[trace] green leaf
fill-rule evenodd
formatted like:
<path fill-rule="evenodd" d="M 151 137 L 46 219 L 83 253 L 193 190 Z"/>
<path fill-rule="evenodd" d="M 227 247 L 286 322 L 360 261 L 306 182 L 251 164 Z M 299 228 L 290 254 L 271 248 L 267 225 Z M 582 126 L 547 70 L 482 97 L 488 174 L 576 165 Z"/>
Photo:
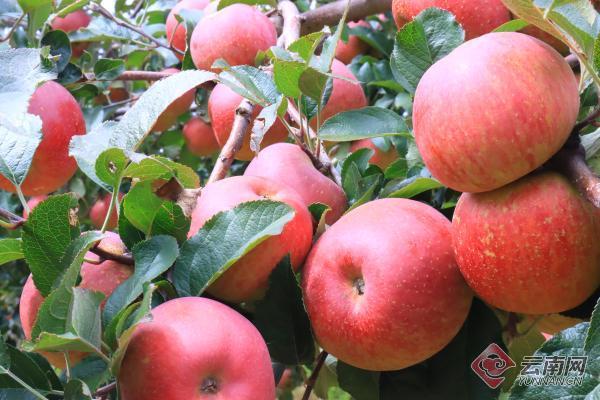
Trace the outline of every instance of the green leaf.
<path fill-rule="evenodd" d="M 179 250 L 177 242 L 173 237 L 167 236 L 155 236 L 148 240 L 137 244 L 133 249 L 133 254 L 135 262 L 135 270 L 133 275 L 115 289 L 107 301 L 103 313 L 103 320 L 106 325 L 125 307 L 126 307 L 142 294 L 144 284 L 153 280 L 169 269 L 176 259 L 179 254 Z"/>
<path fill-rule="evenodd" d="M 326 86 L 329 79 L 329 75 L 314 68 L 308 66 L 302 73 L 299 78 L 298 84 L 299 88 L 303 94 L 307 96 L 316 101 L 320 101 L 323 97 Z"/>
<path fill-rule="evenodd" d="M 529 331 L 512 339 L 508 345 L 509 355 L 518 367 L 526 356 L 531 356 L 545 341 L 544 337 L 536 328 L 531 328 Z M 520 370 L 519 368 L 511 368 L 502 375 L 506 378 L 501 387 L 504 390 L 508 390 L 512 385 L 519 374 Z"/>
<path fill-rule="evenodd" d="M 41 54 L 40 49 L 19 49 L 0 50 L 0 64 L 2 68 L 0 72 L 0 173 L 16 185 L 20 185 L 27 175 L 34 153 L 41 139 L 42 119 L 28 113 L 29 100 L 39 83 L 56 78 L 56 74 L 46 70 L 41 62 Z"/>
<path fill-rule="evenodd" d="M 173 282 L 180 296 L 198 296 L 234 263 L 247 253 L 269 237 L 280 234 L 287 222 L 291 221 L 294 215 L 294 210 L 285 203 L 262 200 L 243 203 L 231 210 L 219 213 L 205 223 L 201 230 L 182 246 L 181 251 L 173 270 Z"/>
<path fill-rule="evenodd" d="M 91 355 L 86 357 L 81 361 L 71 367 L 71 379 L 77 379 L 86 383 L 90 390 L 95 391 L 99 386 L 107 381 L 110 377 L 108 369 L 108 365 L 105 360 L 97 356 Z"/>
<path fill-rule="evenodd" d="M 108 189 L 117 188 L 120 183 L 123 176 L 123 172 L 127 166 L 129 160 L 122 149 L 114 148 L 103 151 L 97 158 L 95 165 L 95 172 L 97 177 L 107 185 L 101 185 Z"/>
<path fill-rule="evenodd" d="M 41 41 L 41 45 L 50 47 L 50 55 L 58 57 L 55 67 L 55 71 L 58 73 L 62 72 L 68 64 L 71 57 L 71 45 L 68 37 L 66 33 L 60 30 L 54 30 L 46 33 Z"/>
<path fill-rule="evenodd" d="M 13 261 L 18 260 L 24 258 L 23 252 L 21 246 L 21 239 L 6 238 L 4 239 L 0 239 L 0 265 Z"/>
<path fill-rule="evenodd" d="M 291 44 L 288 49 L 291 52 L 295 52 L 303 59 L 307 62 L 311 59 L 314 54 L 314 52 L 317 47 L 321 42 L 325 32 L 319 31 L 321 32 L 315 32 L 301 37 Z"/>
<path fill-rule="evenodd" d="M 189 167 L 175 162 L 165 157 L 155 156 L 136 155 L 133 159 L 133 161 L 125 170 L 123 174 L 125 177 L 134 178 L 142 181 L 162 179 L 167 181 L 174 177 L 178 181 L 183 188 L 196 188 L 200 186 L 199 176 Z"/>
<path fill-rule="evenodd" d="M 51 197 L 37 205 L 23 226 L 22 233 L 22 249 L 32 274 L 35 285 L 43 296 L 47 296 L 52 289 L 52 285 L 64 270 L 60 262 L 71 241 L 79 235 L 79 224 L 72 218 L 73 209 L 77 204 L 76 200 L 68 194 Z"/>
<path fill-rule="evenodd" d="M 51 380 L 57 379 L 49 364 L 45 363 L 46 368 L 43 371 L 41 367 L 36 361 L 36 355 L 30 353 L 22 352 L 10 345 L 4 343 L 4 349 L 3 362 L 6 367 L 7 359 L 5 358 L 10 357 L 10 370 L 11 374 L 17 377 L 31 387 L 41 391 L 46 391 L 51 389 Z M 14 380 L 11 376 L 7 375 L 7 371 L 4 367 L 0 367 L 0 388 L 5 389 L 22 389 L 23 387 L 20 383 Z M 6 397 L 7 400 L 17 399 L 19 397 Z"/>
<path fill-rule="evenodd" d="M 233 66 L 220 73 L 219 77 L 219 81 L 227 86 L 232 90 L 253 103 L 258 104 L 263 107 L 265 107 L 276 102 L 278 98 L 278 93 L 272 77 L 265 72 L 257 68 L 249 66 Z"/>
<path fill-rule="evenodd" d="M 590 324 L 585 341 L 584 350 L 588 351 L 592 351 L 593 348 L 600 345 L 600 298 L 595 307 L 591 317 Z"/>
<path fill-rule="evenodd" d="M 101 346 L 101 324 L 100 305 L 106 296 L 102 293 L 76 287 L 72 289 L 73 291 L 73 303 L 70 312 L 69 318 L 71 326 L 72 332 L 93 345 L 99 349 Z"/>
<path fill-rule="evenodd" d="M 264 107 L 253 121 L 252 130 L 250 140 L 250 147 L 257 155 L 260 150 L 260 145 L 264 136 L 277 120 L 278 115 L 278 111 L 285 97 L 280 96 L 277 102 L 267 107 Z M 285 105 L 285 109 L 287 109 L 287 102 Z"/>
<path fill-rule="evenodd" d="M 11 366 L 11 361 L 7 346 L 4 340 L 0 340 L 0 372 L 4 373 L 9 370 L 10 370 Z"/>
<path fill-rule="evenodd" d="M 122 201 L 120 205 L 120 210 L 118 222 L 118 229 L 119 235 L 121 239 L 127 248 L 131 249 L 138 243 L 144 240 L 146 235 L 141 231 L 136 228 L 126 217 L 124 211 L 124 205 Z"/>
<path fill-rule="evenodd" d="M 562 399 L 579 398 L 594 391 L 596 387 L 600 384 L 600 342 L 595 343 L 586 350 L 585 343 L 590 324 L 586 322 L 565 330 L 559 333 L 543 344 L 539 350 L 534 353 L 534 356 L 550 357 L 555 356 L 565 357 L 566 356 L 582 356 L 587 357 L 587 361 L 585 371 L 581 376 L 583 379 L 581 385 L 565 386 L 552 385 L 536 386 L 520 385 L 519 377 L 513 386 L 509 399 L 513 400 L 530 399 Z M 537 378 L 542 378 L 542 370 L 540 367 L 539 374 L 530 376 Z M 576 373 L 571 373 L 572 376 L 580 376 Z"/>
<path fill-rule="evenodd" d="M 591 54 L 593 50 L 595 39 L 597 35 L 595 25 L 595 21 L 597 17 L 597 13 L 590 1 L 584 0 L 573 0 L 556 2 L 556 0 L 503 0 L 504 5 L 515 15 L 531 24 L 536 26 L 558 38 L 565 36 L 570 40 L 570 47 L 577 47 L 583 50 L 587 54 Z"/>
<path fill-rule="evenodd" d="M 344 363 L 338 360 L 336 368 L 337 376 L 340 387 L 347 392 L 352 395 L 352 398 L 358 400 L 380 400 L 379 389 L 380 372 L 374 371 L 368 371 L 357 368 Z"/>
<path fill-rule="evenodd" d="M 393 52 L 390 63 L 394 78 L 408 91 L 414 94 L 418 83 L 425 72 L 429 67 L 452 51 L 464 41 L 464 31 L 450 12 L 435 8 L 429 8 L 420 13 L 413 21 L 405 25 L 397 34 Z"/>
<path fill-rule="evenodd" d="M 319 136 L 322 140 L 338 142 L 351 141 L 376 137 L 398 135 L 409 135 L 409 130 L 403 118 L 391 110 L 379 107 L 366 107 L 361 109 L 348 111 L 337 114 L 326 121 L 319 130 Z"/>
<path fill-rule="evenodd" d="M 111 360 L 111 371 L 114 376 L 118 376 L 120 367 L 133 333 L 138 324 L 142 323 L 151 317 L 150 314 L 152 303 L 152 296 L 157 287 L 156 285 L 150 283 L 144 285 L 142 302 L 138 303 L 136 312 L 132 317 L 131 322 L 127 329 L 121 332 L 120 330 L 116 333 L 118 337 L 118 347 Z"/>
<path fill-rule="evenodd" d="M 218 6 L 218 10 L 220 10 L 224 8 L 233 4 L 242 3 L 240 4 L 257 5 L 269 5 L 276 8 L 277 2 L 276 0 L 220 0 Z"/>
<path fill-rule="evenodd" d="M 287 365 L 297 365 L 311 363 L 314 357 L 315 349 L 309 318 L 304 308 L 301 291 L 290 262 L 289 257 L 285 257 L 272 272 L 269 278 L 269 287 L 264 298 L 256 304 L 254 323 L 266 342 L 272 359 Z"/>
<path fill-rule="evenodd" d="M 96 80 L 114 80 L 125 71 L 125 62 L 120 59 L 110 59 L 106 58 L 98 60 L 94 66 L 94 72 Z"/>
<path fill-rule="evenodd" d="M 92 400 L 92 394 L 89 387 L 82 381 L 77 379 L 72 379 L 65 385 L 64 392 L 64 400 Z"/>
<path fill-rule="evenodd" d="M 403 198 L 412 198 L 426 191 L 443 187 L 443 186 L 440 182 L 433 178 L 415 176 L 407 179 L 390 181 L 383 190 L 381 194 L 382 197 Z"/>
<path fill-rule="evenodd" d="M 305 63 L 297 61 L 292 61 L 275 59 L 273 66 L 273 73 L 274 81 L 278 90 L 285 96 L 293 98 L 298 98 L 302 93 L 299 84 L 300 78 L 307 67 Z"/>
<path fill-rule="evenodd" d="M 146 181 L 137 184 L 123 197 L 123 211 L 125 216 L 134 227 L 146 234 L 150 234 L 153 223 L 164 201 L 155 195 L 152 189 L 152 182 Z"/>
<path fill-rule="evenodd" d="M 167 235 L 172 236 L 176 239 L 178 243 L 182 243 L 186 241 L 191 224 L 191 219 L 185 216 L 181 207 L 176 203 L 165 201 L 158 210 L 152 223 L 151 230 L 153 235 Z"/>
<path fill-rule="evenodd" d="M 96 160 L 103 151 L 112 148 L 118 148 L 128 151 L 135 151 L 151 130 L 158 118 L 169 105 L 189 91 L 206 82 L 215 79 L 215 75 L 209 72 L 190 70 L 174 74 L 155 83 L 141 95 L 139 99 L 123 116 L 119 122 L 110 121 L 97 125 L 92 131 L 85 135 L 74 136 L 71 140 L 70 154 L 75 157 L 81 170 L 96 183 L 100 185 L 105 185 L 102 180 L 97 177 L 95 170 Z"/>
<path fill-rule="evenodd" d="M 524 28 L 528 26 L 529 24 L 528 22 L 518 18 L 505 23 L 502 25 L 496 28 L 493 32 L 514 32 L 519 31 Z"/>

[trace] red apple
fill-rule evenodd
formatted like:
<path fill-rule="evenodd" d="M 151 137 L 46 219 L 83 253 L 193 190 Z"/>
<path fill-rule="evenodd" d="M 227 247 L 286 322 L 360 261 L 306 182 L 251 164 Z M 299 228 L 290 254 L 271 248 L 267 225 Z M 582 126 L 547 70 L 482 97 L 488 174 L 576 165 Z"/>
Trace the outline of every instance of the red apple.
<path fill-rule="evenodd" d="M 106 217 L 106 215 L 110 206 L 111 198 L 111 194 L 106 194 L 98 199 L 91 208 L 89 212 L 89 216 L 93 227 L 100 229 L 102 226 Z M 112 230 L 116 228 L 118 224 L 118 219 L 117 204 L 113 209 L 109 220 L 107 226 L 107 230 Z M 120 199 L 123 197 L 120 193 L 119 197 Z"/>
<path fill-rule="evenodd" d="M 61 30 L 67 33 L 79 30 L 79 29 L 86 28 L 91 23 L 91 17 L 84 11 L 80 9 L 74 12 L 70 13 L 63 17 L 55 17 L 50 24 L 53 30 Z M 88 46 L 90 43 L 84 42 L 71 43 L 72 51 L 72 55 L 76 58 L 80 57 Z"/>
<path fill-rule="evenodd" d="M 283 202 L 294 208 L 295 216 L 285 227 L 280 235 L 270 237 L 236 262 L 214 283 L 209 287 L 208 292 L 217 298 L 234 303 L 258 299 L 263 295 L 267 287 L 270 273 L 286 254 L 290 254 L 292 266 L 297 269 L 302 263 L 312 244 L 312 219 L 301 197 L 291 189 L 281 184 L 264 178 L 249 176 L 235 176 L 207 185 L 203 190 L 193 214 L 189 236 L 193 235 L 212 217 L 219 212 L 229 210 L 244 202 L 268 199 Z"/>
<path fill-rule="evenodd" d="M 133 273 L 132 267 L 112 261 L 105 261 L 97 265 L 85 262 L 82 264 L 81 275 L 82 279 L 79 287 L 104 293 L 106 298 Z M 31 274 L 24 285 L 19 304 L 20 318 L 24 333 L 27 340 L 31 340 L 31 335 L 39 309 L 45 299 L 35 286 Z M 113 252 L 124 253 L 125 248 L 118 235 L 108 232 L 106 237 L 101 241 L 100 246 L 108 248 Z M 41 354 L 54 366 L 61 369 L 65 369 L 65 361 L 62 353 L 52 352 L 42 352 Z M 78 352 L 69 352 L 70 365 L 77 363 L 89 354 Z M 89 253 L 85 257 L 98 260 L 96 255 Z"/>
<path fill-rule="evenodd" d="M 369 49 L 369 45 L 358 37 L 353 35 L 349 35 L 347 43 L 341 40 L 338 42 L 335 54 L 335 58 L 348 65 L 357 55 L 365 53 Z M 361 26 L 369 28 L 370 26 L 366 21 L 362 20 L 357 22 L 349 22 L 348 25 L 349 28 L 353 28 L 359 26 Z"/>
<path fill-rule="evenodd" d="M 233 126 L 236 110 L 243 98 L 224 84 L 217 84 L 210 95 L 208 102 L 208 111 L 210 116 L 215 137 L 220 147 L 224 146 L 228 139 Z M 274 143 L 286 141 L 288 134 L 287 129 L 281 121 L 277 120 L 265 135 L 260 147 L 264 147 Z M 236 155 L 236 159 L 245 161 L 250 160 L 254 157 L 254 153 L 250 148 L 250 139 L 253 120 L 249 125 L 245 141 L 241 149 Z M 256 118 L 262 109 L 260 106 L 254 106 L 253 118 Z"/>
<path fill-rule="evenodd" d="M 384 170 L 392 163 L 398 159 L 398 154 L 394 147 L 391 146 L 386 152 L 380 148 L 370 139 L 364 139 L 353 142 L 349 151 L 354 152 L 363 148 L 368 148 L 374 151 L 373 155 L 369 161 L 370 163 L 379 167 Z"/>
<path fill-rule="evenodd" d="M 504 5 L 501 0 L 393 0 L 392 9 L 395 22 L 399 29 L 412 20 L 420 13 L 428 8 L 434 7 L 446 10 L 454 14 L 457 20 L 462 26 L 465 31 L 466 39 L 468 40 L 485 34 L 491 32 L 496 28 L 511 20 L 511 15 L 508 9 Z"/>
<path fill-rule="evenodd" d="M 593 206 L 585 201 L 564 177 L 552 172 L 529 176 L 495 191 L 477 194 L 463 194 L 458 203 L 453 220 L 453 239 L 455 252 L 461 271 L 478 296 L 491 305 L 507 311 L 530 314 L 558 313 L 573 308 L 588 298 L 600 284 L 600 246 L 596 245 L 600 234 L 599 213 Z"/>
<path fill-rule="evenodd" d="M 344 191 L 333 181 L 317 170 L 309 157 L 299 146 L 286 143 L 278 143 L 264 148 L 248 166 L 244 174 L 248 176 L 258 176 L 270 179 L 279 183 L 287 185 L 294 189 L 301 196 L 306 208 L 314 203 L 320 203 L 328 205 L 331 209 L 326 216 L 326 224 L 332 224 L 341 217 L 347 208 L 347 201 Z"/>
<path fill-rule="evenodd" d="M 402 369 L 418 363 L 434 355 L 447 345 L 460 329 L 468 314 L 473 294 L 466 284 L 455 262 L 451 244 L 451 224 L 445 217 L 428 205 L 407 199 L 383 199 L 367 203 L 346 214 L 323 234 L 311 251 L 304 268 L 303 277 L 304 302 L 317 340 L 324 350 L 346 363 L 362 369 L 381 371 Z"/>
<path fill-rule="evenodd" d="M 190 152 L 200 157 L 205 157 L 210 156 L 219 151 L 220 147 L 216 139 L 211 125 L 207 123 L 199 117 L 193 117 L 183 126 L 183 133 L 186 144 Z"/>
<path fill-rule="evenodd" d="M 166 30 L 167 38 L 172 47 L 185 53 L 187 46 L 187 40 L 186 27 L 184 22 L 181 23 L 177 21 L 176 15 L 179 15 L 182 10 L 204 10 L 209 3 L 209 0 L 182 0 L 173 7 L 168 15 L 166 22 Z M 177 53 L 177 57 L 182 59 L 183 57 Z"/>
<path fill-rule="evenodd" d="M 21 188 L 25 196 L 35 196 L 48 194 L 58 189 L 67 183 L 77 169 L 77 164 L 74 158 L 69 156 L 69 144 L 72 136 L 86 134 L 86 127 L 84 117 L 77 101 L 64 87 L 54 81 L 48 81 L 36 89 L 30 100 L 29 107 L 29 112 L 40 117 L 42 121 L 42 139 L 36 151 L 28 174 Z M 0 189 L 15 192 L 15 187 L 5 178 L 0 175 Z"/>
<path fill-rule="evenodd" d="M 332 75 L 346 79 L 334 79 L 332 91 L 329 99 L 327 103 L 323 108 L 320 121 L 321 123 L 333 116 L 341 112 L 362 108 L 368 105 L 366 97 L 360 84 L 354 75 L 347 66 L 338 60 L 334 60 L 332 66 Z M 317 121 L 314 117 L 311 122 L 311 125 L 315 130 L 317 126 Z"/>
<path fill-rule="evenodd" d="M 213 63 L 217 60 L 222 58 L 230 65 L 254 65 L 255 58 L 259 52 L 268 50 L 271 46 L 275 46 L 277 41 L 277 35 L 275 27 L 268 17 L 255 8 L 247 5 L 238 3 L 227 7 L 213 14 L 205 16 L 197 25 L 193 32 L 191 39 L 191 56 L 198 69 L 205 70 L 211 70 Z"/>
<path fill-rule="evenodd" d="M 45 195 L 41 195 L 39 196 L 35 196 L 31 198 L 27 201 L 27 205 L 28 205 L 30 211 L 34 211 L 32 210 L 39 204 L 48 198 L 49 197 Z M 29 215 L 29 214 L 25 209 L 23 212 L 23 218 L 27 219 Z"/>
<path fill-rule="evenodd" d="M 190 90 L 183 95 L 168 106 L 159 117 L 152 129 L 154 132 L 161 132 L 166 130 L 175 124 L 180 116 L 187 112 L 194 101 L 195 95 L 195 90 Z M 175 68 L 168 68 L 162 72 L 176 73 L 181 72 Z"/>
<path fill-rule="evenodd" d="M 445 185 L 458 191 L 479 192 L 493 190 L 516 180 L 542 165 L 560 149 L 567 139 L 576 121 L 579 110 L 578 82 L 566 61 L 550 46 L 530 36 L 518 33 L 492 33 L 467 42 L 431 67 L 424 75 L 417 88 L 414 101 L 413 122 L 417 145 L 426 165 L 433 175 Z"/>
<path fill-rule="evenodd" d="M 169 301 L 160 305 L 152 310 L 152 320 L 138 325 L 135 329 L 125 355 L 118 377 L 121 400 L 199 400 L 204 399 L 275 400 L 275 383 L 267 346 L 256 328 L 240 314 L 226 306 L 213 300 L 197 297 L 186 297 Z"/>

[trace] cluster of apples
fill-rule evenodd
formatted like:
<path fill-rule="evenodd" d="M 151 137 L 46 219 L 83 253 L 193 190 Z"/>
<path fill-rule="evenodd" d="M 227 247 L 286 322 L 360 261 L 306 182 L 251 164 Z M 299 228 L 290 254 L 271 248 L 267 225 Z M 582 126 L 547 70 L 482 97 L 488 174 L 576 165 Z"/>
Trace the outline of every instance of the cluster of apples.
<path fill-rule="evenodd" d="M 425 162 L 434 176 L 449 187 L 462 192 L 452 223 L 430 205 L 403 199 L 383 199 L 370 202 L 344 214 L 348 204 L 342 189 L 318 171 L 300 147 L 282 142 L 287 136 L 283 127 L 275 124 L 265 137 L 264 148 L 241 175 L 206 185 L 194 211 L 189 236 L 195 235 L 213 215 L 251 200 L 270 199 L 291 205 L 296 213 L 280 234 L 267 239 L 240 259 L 207 290 L 212 297 L 228 303 L 252 302 L 264 296 L 270 273 L 287 253 L 295 270 L 301 269 L 304 301 L 319 346 L 341 360 L 362 369 L 381 371 L 403 369 L 427 359 L 451 342 L 467 317 L 474 292 L 492 306 L 508 311 L 535 314 L 565 311 L 583 302 L 600 285 L 600 248 L 593 245 L 600 234 L 600 216 L 563 177 L 541 168 L 565 143 L 576 121 L 580 101 L 574 75 L 559 53 L 536 38 L 518 33 L 488 33 L 503 21 L 467 13 L 472 3 L 449 1 L 427 2 L 454 12 L 467 31 L 468 41 L 428 70 L 416 90 L 413 119 L 416 141 Z M 118 378 L 122 400 L 157 398 L 178 400 L 213 395 L 229 399 L 274 399 L 275 383 L 266 344 L 252 324 L 234 310 L 214 300 L 190 297 L 171 300 L 153 309 L 153 319 L 135 329 Z M 36 90 L 29 109 L 42 118 L 44 137 L 24 186 L 28 194 L 47 194 L 65 183 L 77 167 L 66 151 L 71 135 L 86 132 L 81 111 L 71 95 L 57 83 L 48 82 Z M 276 44 L 276 33 L 271 21 L 253 7 L 236 4 L 219 11 L 209 9 L 194 30 L 189 48 L 197 68 L 210 69 L 217 58 L 224 58 L 230 65 L 253 64 L 256 54 Z M 213 127 L 198 119 L 190 119 L 183 132 L 209 131 L 221 146 L 228 137 L 240 97 L 220 83 L 211 94 L 208 105 Z M 130 267 L 106 260 L 99 265 L 84 263 L 81 286 L 109 294 L 132 273 Z M 323 117 L 367 104 L 360 86 L 337 78 Z M 29 278 L 21 299 L 21 318 L 28 338 L 43 298 Z M 330 228 L 313 244 L 314 222 L 307 206 L 321 202 L 331 208 L 325 219 Z M 174 47 L 186 50 L 185 29 L 169 16 L 166 30 Z M 420 10 L 405 8 L 411 2 L 394 0 L 394 17 L 401 26 Z M 172 12 L 194 5 L 200 10 L 213 6 L 206 1 L 183 0 Z M 336 59 L 332 73 L 356 80 L 347 67 Z M 125 251 L 117 235 L 111 234 L 100 244 Z M 252 159 L 248 142 L 238 157 Z M 64 360 L 45 354 L 56 366 L 64 366 Z M 495 10 L 491 0 L 479 12 Z M 38 105 L 52 98 L 52 108 Z M 70 354 L 74 364 L 82 355 Z M 9 189 L 1 179 L 0 188 Z"/>

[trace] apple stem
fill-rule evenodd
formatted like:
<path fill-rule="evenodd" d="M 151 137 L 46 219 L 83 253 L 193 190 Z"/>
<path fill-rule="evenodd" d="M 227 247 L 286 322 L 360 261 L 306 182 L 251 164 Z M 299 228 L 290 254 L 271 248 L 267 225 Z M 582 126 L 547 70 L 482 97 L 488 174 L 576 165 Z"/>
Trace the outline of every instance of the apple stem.
<path fill-rule="evenodd" d="M 306 382 L 306 388 L 302 400 L 308 400 L 317 381 L 319 373 L 323 366 L 328 355 L 327 351 L 322 350 L 319 355 L 314 369 L 309 377 Z"/>
<path fill-rule="evenodd" d="M 117 384 L 116 382 L 112 382 L 98 389 L 94 394 L 94 398 L 100 397 L 101 398 L 105 397 L 107 395 L 111 392 L 116 388 Z"/>
<path fill-rule="evenodd" d="M 567 143 L 554 157 L 551 163 L 570 180 L 584 197 L 593 204 L 596 208 L 600 208 L 600 178 L 590 169 L 585 160 L 585 151 L 579 142 L 575 147 Z"/>

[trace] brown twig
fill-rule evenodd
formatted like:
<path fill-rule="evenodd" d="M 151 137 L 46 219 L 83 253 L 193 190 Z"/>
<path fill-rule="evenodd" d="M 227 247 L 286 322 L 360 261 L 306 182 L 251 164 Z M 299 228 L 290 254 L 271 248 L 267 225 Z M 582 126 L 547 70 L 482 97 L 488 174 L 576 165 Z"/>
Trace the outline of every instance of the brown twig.
<path fill-rule="evenodd" d="M 145 32 L 139 27 L 134 25 L 115 16 L 109 11 L 99 4 L 95 3 L 91 3 L 89 6 L 90 9 L 98 13 L 104 17 L 111 20 L 118 25 L 126 28 L 132 31 L 137 33 L 141 36 L 147 39 L 154 44 L 155 47 L 162 47 L 170 50 L 183 56 L 185 53 L 178 49 L 173 48 L 150 35 Z"/>
<path fill-rule="evenodd" d="M 347 0 L 341 0 L 336 2 L 328 4 L 306 12 L 300 15 L 302 26 L 301 31 L 303 35 L 321 30 L 324 26 L 331 25 L 336 25 L 340 20 L 344 12 L 347 5 Z M 385 12 L 391 10 L 392 0 L 352 0 L 350 6 L 347 21 L 356 21 L 371 15 Z"/>
<path fill-rule="evenodd" d="M 319 373 L 323 366 L 328 354 L 324 349 L 319 355 L 317 359 L 317 362 L 314 369 L 309 377 L 306 382 L 306 388 L 302 400 L 309 400 L 310 396 L 318 378 Z"/>
<path fill-rule="evenodd" d="M 20 15 L 20 16 L 15 22 L 8 33 L 4 37 L 0 38 L 0 43 L 3 42 L 8 41 L 12 36 L 26 15 L 26 13 L 24 13 Z"/>
<path fill-rule="evenodd" d="M 94 398 L 98 397 L 102 397 L 109 394 L 116 388 L 117 384 L 117 382 L 116 381 L 99 388 L 94 394 Z"/>
<path fill-rule="evenodd" d="M 226 176 L 233 161 L 237 153 L 241 148 L 243 144 L 250 125 L 254 108 L 253 104 L 245 98 L 237 107 L 234 121 L 231 132 L 227 141 L 221 151 L 207 183 L 209 184 L 222 179 Z"/>
<path fill-rule="evenodd" d="M 565 60 L 573 70 L 580 68 L 580 65 L 579 60 L 576 55 L 572 54 L 569 54 L 569 55 L 565 57 Z"/>
<path fill-rule="evenodd" d="M 321 165 L 315 164 L 315 167 L 323 172 L 328 170 L 334 181 L 339 185 L 341 185 L 341 176 L 331 161 L 322 143 L 319 143 L 319 147 L 317 155 L 311 153 L 310 155 L 313 162 L 317 159 Z M 301 116 L 298 110 L 294 104 L 289 103 L 288 108 L 288 114 L 291 120 L 300 127 L 305 126 L 302 122 Z M 317 139 L 317 135 L 311 127 L 307 125 L 308 135 L 311 139 Z"/>
<path fill-rule="evenodd" d="M 148 81 L 157 81 L 164 78 L 174 74 L 176 72 L 152 71 L 125 71 L 116 78 L 111 80 L 124 81 L 135 81 L 139 80 Z M 97 79 L 93 73 L 87 73 L 84 78 L 88 81 L 101 81 Z"/>
<path fill-rule="evenodd" d="M 569 179 L 586 199 L 592 203 L 596 208 L 600 208 L 600 178 L 590 168 L 586 163 L 585 149 L 580 144 L 579 136 L 575 134 L 571 138 L 567 144 L 555 155 L 551 161 L 552 165 Z"/>

